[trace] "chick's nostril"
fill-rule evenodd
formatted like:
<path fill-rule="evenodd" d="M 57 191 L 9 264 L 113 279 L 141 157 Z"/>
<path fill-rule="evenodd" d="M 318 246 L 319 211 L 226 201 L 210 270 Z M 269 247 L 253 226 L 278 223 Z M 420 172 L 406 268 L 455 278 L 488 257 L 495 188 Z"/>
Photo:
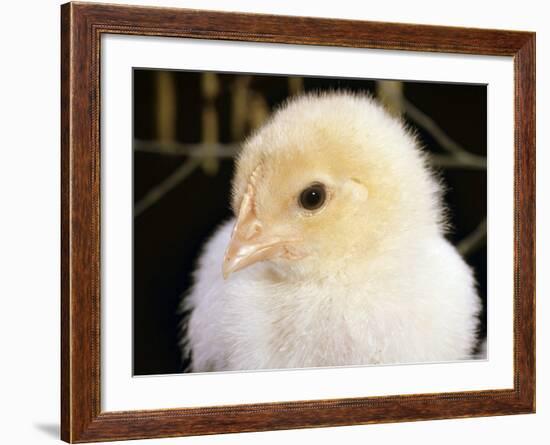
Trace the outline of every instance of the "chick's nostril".
<path fill-rule="evenodd" d="M 259 222 L 255 221 L 248 227 L 244 237 L 247 241 L 255 237 L 258 237 L 261 233 L 261 225 Z"/>

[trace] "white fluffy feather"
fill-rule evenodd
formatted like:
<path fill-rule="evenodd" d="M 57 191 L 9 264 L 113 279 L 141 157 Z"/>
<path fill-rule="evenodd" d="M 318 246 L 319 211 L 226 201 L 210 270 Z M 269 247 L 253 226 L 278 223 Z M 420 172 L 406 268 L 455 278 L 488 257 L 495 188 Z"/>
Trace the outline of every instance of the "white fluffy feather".
<path fill-rule="evenodd" d="M 231 236 L 234 219 L 223 224 L 205 246 L 194 275 L 195 284 L 182 303 L 191 313 L 182 343 L 192 351 L 192 371 L 242 370 L 423 362 L 456 360 L 470 357 L 475 344 L 480 304 L 472 272 L 443 234 L 440 198 L 441 186 L 431 173 L 414 137 L 395 119 L 370 98 L 343 93 L 304 96 L 288 103 L 261 129 L 244 144 L 234 180 L 234 208 L 236 212 L 250 176 L 259 163 L 265 165 L 257 198 L 258 213 L 279 215 L 270 199 L 300 191 L 300 185 L 320 178 L 331 186 L 335 196 L 318 227 L 311 228 L 312 219 L 291 223 L 295 210 L 288 210 L 281 222 L 312 231 L 308 259 L 263 261 L 233 274 L 225 281 L 222 275 L 222 261 Z"/>

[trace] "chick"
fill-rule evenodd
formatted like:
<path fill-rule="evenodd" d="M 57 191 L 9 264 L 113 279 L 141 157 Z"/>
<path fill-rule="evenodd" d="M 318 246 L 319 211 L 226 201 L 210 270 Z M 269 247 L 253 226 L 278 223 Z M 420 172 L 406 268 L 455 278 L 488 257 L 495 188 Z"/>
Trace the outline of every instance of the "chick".
<path fill-rule="evenodd" d="M 232 187 L 232 206 L 236 218 L 222 224 L 205 246 L 194 275 L 194 287 L 181 304 L 190 312 L 187 328 L 182 333 L 182 349 L 192 352 L 192 371 L 246 370 L 446 361 L 470 358 L 475 344 L 480 304 L 472 271 L 444 236 L 444 214 L 441 202 L 441 185 L 431 172 L 414 136 L 369 96 L 335 92 L 302 96 L 283 105 L 262 128 L 245 142 L 237 162 Z"/>

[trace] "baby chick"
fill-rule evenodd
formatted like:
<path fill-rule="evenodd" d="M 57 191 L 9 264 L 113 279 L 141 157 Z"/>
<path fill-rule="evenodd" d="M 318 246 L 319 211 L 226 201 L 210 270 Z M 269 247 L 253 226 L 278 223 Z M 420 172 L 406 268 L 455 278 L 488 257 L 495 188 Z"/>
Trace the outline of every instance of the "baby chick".
<path fill-rule="evenodd" d="M 221 226 L 205 246 L 194 275 L 194 287 L 181 304 L 191 313 L 182 340 L 182 349 L 192 352 L 192 371 L 216 371 L 449 361 L 469 358 L 474 348 L 480 303 L 472 271 L 445 237 L 440 185 L 432 174 L 414 136 L 370 97 L 348 93 L 304 95 L 285 104 L 244 145 L 237 162 L 231 203 L 236 217 Z"/>

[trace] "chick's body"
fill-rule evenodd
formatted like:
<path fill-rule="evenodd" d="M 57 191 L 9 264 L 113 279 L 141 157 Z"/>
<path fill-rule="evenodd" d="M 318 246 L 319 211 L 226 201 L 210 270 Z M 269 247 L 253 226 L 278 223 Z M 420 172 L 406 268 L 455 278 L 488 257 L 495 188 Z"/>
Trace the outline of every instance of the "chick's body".
<path fill-rule="evenodd" d="M 191 313 L 182 344 L 192 352 L 192 371 L 210 371 L 401 363 L 465 359 L 470 356 L 476 339 L 477 317 L 480 307 L 472 271 L 443 236 L 440 186 L 430 172 L 413 136 L 370 98 L 342 93 L 305 96 L 286 104 L 271 120 L 245 143 L 238 161 L 233 186 L 233 206 L 236 218 L 222 225 L 205 246 L 196 270 L 194 288 L 182 303 Z M 323 199 L 316 209 L 302 196 L 312 190 Z"/>

